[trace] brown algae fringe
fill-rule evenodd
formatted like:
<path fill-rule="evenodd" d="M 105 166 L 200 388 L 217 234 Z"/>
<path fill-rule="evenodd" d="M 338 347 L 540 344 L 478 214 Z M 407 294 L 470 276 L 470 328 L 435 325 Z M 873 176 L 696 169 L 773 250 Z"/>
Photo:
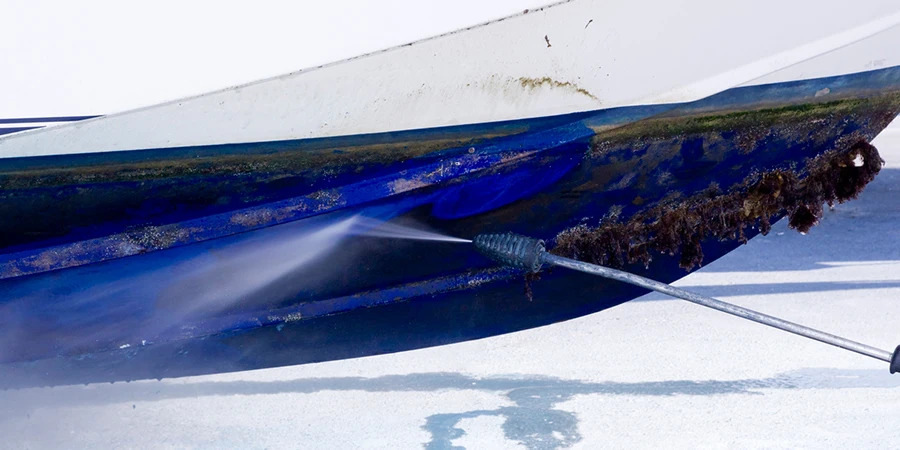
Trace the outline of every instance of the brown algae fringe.
<path fill-rule="evenodd" d="M 533 291 L 533 284 L 541 279 L 540 272 L 532 273 L 525 273 L 525 279 L 524 294 L 528 301 L 532 301 L 534 296 Z"/>
<path fill-rule="evenodd" d="M 786 214 L 791 228 L 805 234 L 823 215 L 823 204 L 832 205 L 856 198 L 866 185 L 878 174 L 884 163 L 876 148 L 863 140 L 845 151 L 831 150 L 809 160 L 802 172 L 789 169 L 780 169 L 754 174 L 724 194 L 716 185 L 688 199 L 659 205 L 635 215 L 625 223 L 614 216 L 608 217 L 596 227 L 581 225 L 566 230 L 557 235 L 551 253 L 591 263 L 618 268 L 639 262 L 649 265 L 652 251 L 671 255 L 680 254 L 680 266 L 688 271 L 700 265 L 704 258 L 701 242 L 709 237 L 723 240 L 738 239 L 746 244 L 745 227 L 758 225 L 763 236 L 771 230 L 771 219 Z"/>

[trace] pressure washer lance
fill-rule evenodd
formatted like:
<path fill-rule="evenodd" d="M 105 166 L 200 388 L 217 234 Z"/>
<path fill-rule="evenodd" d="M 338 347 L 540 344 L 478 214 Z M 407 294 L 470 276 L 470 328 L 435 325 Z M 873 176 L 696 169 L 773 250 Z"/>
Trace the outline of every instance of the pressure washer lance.
<path fill-rule="evenodd" d="M 711 298 L 693 293 L 659 282 L 623 271 L 579 261 L 554 255 L 547 252 L 544 241 L 511 233 L 504 234 L 483 234 L 476 237 L 473 242 L 477 249 L 486 256 L 504 265 L 515 267 L 534 273 L 538 272 L 544 263 L 563 267 L 631 284 L 682 299 L 742 318 L 815 340 L 890 363 L 890 370 L 892 374 L 900 372 L 900 346 L 892 353 L 814 329 Z"/>

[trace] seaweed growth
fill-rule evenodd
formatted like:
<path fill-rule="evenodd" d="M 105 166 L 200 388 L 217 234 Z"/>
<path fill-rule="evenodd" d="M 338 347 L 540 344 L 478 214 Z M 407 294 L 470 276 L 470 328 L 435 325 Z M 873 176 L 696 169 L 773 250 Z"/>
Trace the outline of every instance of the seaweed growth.
<path fill-rule="evenodd" d="M 557 235 L 551 253 L 592 263 L 619 268 L 639 262 L 649 265 L 652 251 L 680 256 L 680 267 L 689 270 L 700 265 L 704 259 L 701 241 L 711 238 L 726 240 L 737 239 L 746 244 L 745 228 L 758 224 L 763 236 L 771 231 L 771 219 L 787 215 L 790 227 L 802 233 L 808 232 L 822 217 L 824 204 L 832 205 L 856 198 L 866 185 L 874 179 L 884 164 L 876 148 L 862 140 L 845 151 L 831 150 L 807 161 L 804 170 L 780 169 L 754 174 L 724 193 L 716 184 L 687 199 L 668 201 L 637 214 L 625 223 L 613 215 L 596 227 L 582 225 L 568 229 Z"/>
<path fill-rule="evenodd" d="M 533 284 L 541 279 L 540 272 L 534 273 L 525 273 L 525 279 L 524 294 L 529 301 L 533 301 L 534 296 L 533 291 Z"/>

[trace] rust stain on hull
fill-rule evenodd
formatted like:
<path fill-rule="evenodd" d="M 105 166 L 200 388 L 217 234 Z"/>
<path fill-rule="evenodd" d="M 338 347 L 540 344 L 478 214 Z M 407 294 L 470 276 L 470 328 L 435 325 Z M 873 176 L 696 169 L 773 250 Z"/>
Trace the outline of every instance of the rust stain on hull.
<path fill-rule="evenodd" d="M 548 86 L 551 88 L 557 88 L 569 90 L 585 96 L 591 99 L 599 102 L 600 99 L 587 90 L 574 83 L 567 81 L 563 82 L 547 77 L 538 78 L 524 77 L 517 78 L 517 80 L 522 87 L 534 90 L 544 86 Z"/>

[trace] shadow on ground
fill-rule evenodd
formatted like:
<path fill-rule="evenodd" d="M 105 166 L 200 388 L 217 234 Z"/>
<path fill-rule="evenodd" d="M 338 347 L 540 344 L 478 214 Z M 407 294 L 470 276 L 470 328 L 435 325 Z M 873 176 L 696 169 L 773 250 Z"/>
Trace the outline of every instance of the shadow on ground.
<path fill-rule="evenodd" d="M 803 282 L 787 283 L 720 285 L 704 286 L 685 286 L 684 289 L 694 293 L 712 297 L 750 296 L 759 295 L 788 294 L 814 292 L 843 291 L 863 289 L 875 289 L 900 288 L 900 280 L 895 281 L 871 281 L 849 282 Z M 678 300 L 664 294 L 656 293 L 651 293 L 632 301 Z"/>

